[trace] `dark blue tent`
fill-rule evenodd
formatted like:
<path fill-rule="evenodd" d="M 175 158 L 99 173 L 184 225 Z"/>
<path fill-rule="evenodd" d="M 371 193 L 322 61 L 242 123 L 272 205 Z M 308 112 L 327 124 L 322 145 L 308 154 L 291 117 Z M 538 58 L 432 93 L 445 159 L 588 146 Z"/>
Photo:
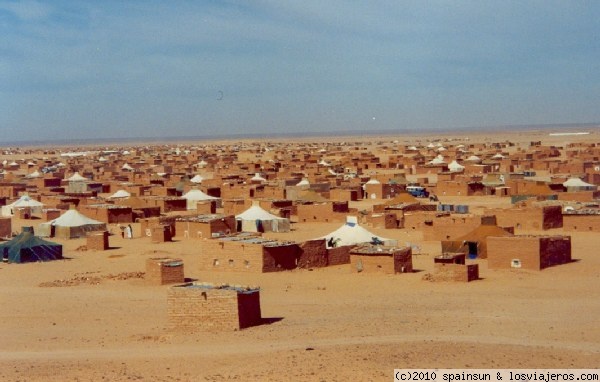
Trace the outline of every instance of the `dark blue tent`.
<path fill-rule="evenodd" d="M 23 227 L 22 233 L 7 242 L 0 244 L 0 254 L 2 254 L 3 260 L 12 263 L 18 263 L 55 260 L 62 259 L 62 245 L 41 239 L 34 235 L 33 227 Z"/>

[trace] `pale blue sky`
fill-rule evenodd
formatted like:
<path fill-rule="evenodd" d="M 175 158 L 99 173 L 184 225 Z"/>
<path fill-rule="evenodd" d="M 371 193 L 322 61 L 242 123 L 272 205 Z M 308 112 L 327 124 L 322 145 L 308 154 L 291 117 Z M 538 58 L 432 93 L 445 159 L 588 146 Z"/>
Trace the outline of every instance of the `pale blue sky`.
<path fill-rule="evenodd" d="M 502 125 L 600 122 L 600 2 L 596 1 L 311 1 L 262 0 L 258 1 L 0 1 L 0 143 L 19 140 L 118 137 L 200 136 L 214 134 L 368 130 L 439 129 Z"/>

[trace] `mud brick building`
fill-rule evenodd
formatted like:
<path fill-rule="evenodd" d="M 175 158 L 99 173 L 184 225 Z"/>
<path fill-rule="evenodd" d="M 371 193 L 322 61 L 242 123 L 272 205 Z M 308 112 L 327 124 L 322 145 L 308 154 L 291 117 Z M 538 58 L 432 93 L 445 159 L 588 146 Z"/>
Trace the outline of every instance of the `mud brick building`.
<path fill-rule="evenodd" d="M 405 273 L 409 273 L 413 271 L 412 260 L 412 251 L 410 247 L 405 247 L 399 248 L 395 247 L 373 246 L 361 246 L 353 248 L 350 252 L 350 261 L 352 272 L 367 273 L 383 273 L 388 274 Z"/>
<path fill-rule="evenodd" d="M 571 211 L 563 213 L 563 231 L 587 231 L 600 232 L 600 210 L 594 209 L 583 209 L 581 210 Z"/>
<path fill-rule="evenodd" d="M 313 240 L 300 244 L 292 242 L 280 242 L 273 240 L 267 240 L 255 235 L 241 234 L 240 235 L 201 241 L 200 269 L 205 270 L 244 272 L 271 272 L 295 269 L 301 267 L 321 267 L 328 265 L 325 240 Z"/>
<path fill-rule="evenodd" d="M 168 291 L 167 305 L 168 309 L 168 325 L 172 330 L 181 331 L 234 331 L 261 324 L 262 320 L 260 305 L 260 292 L 258 288 L 242 286 L 217 285 L 204 283 L 197 284 L 191 283 L 172 287 Z"/>
<path fill-rule="evenodd" d="M 237 226 L 235 216 L 231 215 L 217 214 L 209 214 L 205 215 L 187 216 L 178 217 L 175 221 L 175 230 L 181 238 L 208 238 L 231 235 L 236 233 Z"/>
<path fill-rule="evenodd" d="M 393 229 L 398 228 L 399 222 L 396 213 L 388 212 L 383 213 L 376 213 L 364 216 L 363 222 L 374 228 L 389 229 Z"/>
<path fill-rule="evenodd" d="M 465 264 L 466 253 L 443 253 L 442 255 L 434 257 L 434 268 L 433 273 L 424 275 L 424 279 L 430 281 L 442 281 L 465 282 L 475 281 L 479 279 L 479 269 L 478 264 Z"/>
<path fill-rule="evenodd" d="M 427 274 L 424 278 L 430 281 L 443 281 L 466 282 L 474 281 L 479 279 L 479 271 L 478 264 L 467 264 L 469 265 L 450 263 L 434 263 L 434 272 L 431 274 Z"/>
<path fill-rule="evenodd" d="M 80 207 L 80 212 L 89 217 L 95 220 L 110 224 L 119 223 L 133 223 L 133 213 L 131 207 L 121 206 L 117 206 L 109 204 L 93 204 Z"/>
<path fill-rule="evenodd" d="M 488 268 L 493 269 L 516 269 L 539 270 L 552 266 L 571 262 L 571 236 L 535 236 L 523 235 L 525 236 L 503 237 L 488 237 Z"/>
<path fill-rule="evenodd" d="M 178 283 L 182 283 L 185 281 L 184 274 L 184 265 L 182 259 L 164 258 L 151 258 L 146 260 L 146 269 L 145 278 L 148 283 L 154 285 L 161 285 Z"/>
<path fill-rule="evenodd" d="M 153 243 L 159 243 L 168 242 L 172 241 L 171 230 L 170 226 L 167 224 L 158 224 L 160 225 L 155 225 L 150 228 L 151 232 L 151 239 Z"/>
<path fill-rule="evenodd" d="M 96 231 L 94 232 L 88 232 L 86 235 L 86 245 L 89 250 L 98 250 L 103 251 L 109 249 L 109 231 Z"/>
<path fill-rule="evenodd" d="M 557 204 L 552 206 L 535 206 L 523 208 L 501 209 L 486 209 L 484 213 L 487 215 L 495 215 L 499 226 L 508 227 L 515 227 L 515 232 L 520 229 L 529 230 L 545 230 L 563 227 L 563 220 L 562 207 Z"/>
<path fill-rule="evenodd" d="M 348 202 L 325 202 L 321 203 L 315 203 L 299 204 L 296 206 L 296 210 L 299 222 L 344 222 L 348 213 L 349 213 Z"/>

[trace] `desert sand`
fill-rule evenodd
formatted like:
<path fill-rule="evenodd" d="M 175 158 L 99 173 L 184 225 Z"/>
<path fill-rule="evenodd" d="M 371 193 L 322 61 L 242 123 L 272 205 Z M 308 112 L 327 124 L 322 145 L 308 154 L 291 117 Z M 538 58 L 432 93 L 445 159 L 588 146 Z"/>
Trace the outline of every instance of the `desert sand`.
<path fill-rule="evenodd" d="M 433 268 L 433 257 L 440 254 L 440 242 L 423 241 L 421 233 L 402 229 L 372 229 L 377 234 L 420 246 L 413 258 L 415 273 L 390 275 L 351 273 L 350 265 L 262 274 L 206 272 L 198 270 L 197 259 L 203 255 L 202 240 L 175 238 L 174 242 L 155 244 L 140 235 L 140 224 L 134 223 L 134 239 L 110 236 L 110 251 L 82 250 L 86 239 L 52 240 L 63 244 L 66 259 L 46 263 L 0 264 L 0 340 L 0 381 L 203 381 L 279 381 L 283 380 L 306 381 L 391 380 L 394 368 L 596 368 L 600 363 L 600 261 L 597 232 L 571 232 L 574 262 L 540 271 L 489 270 L 485 260 L 479 260 L 481 280 L 469 283 L 429 282 L 421 278 Z M 149 286 L 142 278 L 146 259 L 159 255 L 179 257 L 184 260 L 186 277 L 195 280 L 260 285 L 263 324 L 235 332 L 183 334 L 167 330 L 167 286 Z M 339 227 L 339 223 L 294 223 L 292 232 L 264 234 L 279 239 L 303 240 L 319 237 Z M 495 197 L 472 197 L 463 202 L 484 207 L 507 202 Z M 14 218 L 13 227 L 32 224 Z M 366 201 L 352 202 L 353 207 L 364 207 Z"/>

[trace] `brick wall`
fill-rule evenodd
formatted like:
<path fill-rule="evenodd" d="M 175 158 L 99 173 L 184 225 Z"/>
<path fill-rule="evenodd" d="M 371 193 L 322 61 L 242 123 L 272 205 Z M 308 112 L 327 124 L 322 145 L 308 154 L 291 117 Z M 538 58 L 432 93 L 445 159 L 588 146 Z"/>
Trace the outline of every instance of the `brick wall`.
<path fill-rule="evenodd" d="M 9 217 L 0 217 L 0 237 L 10 237 L 12 233 L 12 219 Z"/>
<path fill-rule="evenodd" d="M 342 246 L 340 247 L 336 247 L 327 249 L 327 265 L 335 265 L 350 264 L 350 251 L 356 246 Z"/>
<path fill-rule="evenodd" d="M 323 267 L 327 266 L 327 254 L 326 243 L 325 239 L 321 239 L 317 240 L 311 240 L 300 244 L 301 253 L 298 262 L 298 268 L 304 268 Z"/>
<path fill-rule="evenodd" d="M 159 225 L 153 226 L 150 228 L 151 232 L 151 239 L 153 243 L 157 243 L 168 242 L 172 241 L 171 234 L 171 230 L 169 225 L 165 225 L 161 224 Z"/>
<path fill-rule="evenodd" d="M 101 231 L 99 232 L 88 232 L 86 235 L 86 245 L 89 250 L 97 250 L 101 251 L 109 249 L 109 235 L 108 231 Z"/>
<path fill-rule="evenodd" d="M 409 273 L 413 272 L 412 255 L 412 249 L 409 247 L 405 247 L 393 253 L 394 261 L 394 273 Z"/>
<path fill-rule="evenodd" d="M 263 252 L 262 245 L 210 239 L 201 241 L 201 251 L 199 259 L 199 266 L 201 270 L 231 271 L 246 272 L 263 272 Z"/>
<path fill-rule="evenodd" d="M 591 214 L 587 215 L 583 214 L 563 214 L 563 231 L 587 231 L 600 232 L 600 214 Z"/>
<path fill-rule="evenodd" d="M 146 260 L 146 269 L 145 278 L 148 283 L 154 285 L 161 285 L 177 283 L 182 283 L 185 281 L 184 274 L 184 265 L 181 259 L 161 258 L 152 258 Z"/>
<path fill-rule="evenodd" d="M 543 269 L 551 266 L 563 264 L 571 262 L 571 240 L 570 236 L 555 236 L 551 237 L 546 237 L 540 238 L 540 268 Z"/>
<path fill-rule="evenodd" d="M 479 276 L 478 264 L 468 264 L 470 265 L 447 263 L 434 263 L 434 273 L 428 276 L 431 281 L 444 281 L 467 282 L 478 280 Z"/>
<path fill-rule="evenodd" d="M 509 269 L 513 268 L 513 260 L 518 260 L 521 269 L 540 270 L 540 241 L 538 236 L 517 236 L 513 237 L 487 237 L 488 269 Z"/>
<path fill-rule="evenodd" d="M 261 323 L 260 299 L 259 290 L 240 292 L 230 289 L 222 289 L 182 286 L 169 288 L 167 301 L 168 309 L 168 325 L 172 330 L 193 331 L 197 330 L 210 331 L 232 331 L 241 329 Z"/>

